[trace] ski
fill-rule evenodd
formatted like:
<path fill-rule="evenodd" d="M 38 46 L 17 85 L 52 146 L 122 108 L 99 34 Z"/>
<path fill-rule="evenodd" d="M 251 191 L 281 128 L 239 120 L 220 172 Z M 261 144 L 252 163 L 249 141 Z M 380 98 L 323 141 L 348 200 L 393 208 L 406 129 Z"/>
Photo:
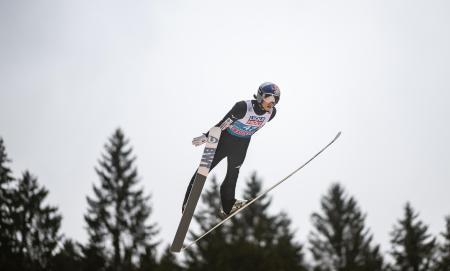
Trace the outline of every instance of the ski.
<path fill-rule="evenodd" d="M 221 129 L 218 127 L 214 127 L 209 130 L 208 139 L 205 146 L 199 167 L 196 174 L 188 199 L 173 241 L 169 251 L 176 252 L 180 252 L 191 221 L 197 204 L 202 190 L 211 166 L 217 147 L 220 137 L 221 133 Z"/>
<path fill-rule="evenodd" d="M 183 251 L 192 246 L 217 228 L 246 208 L 263 196 L 285 181 L 304 167 L 319 155 L 331 145 L 340 137 L 341 133 L 342 132 L 338 132 L 334 139 L 324 147 L 317 153 L 311 158 L 302 165 L 296 169 L 291 173 L 280 181 L 276 183 L 272 186 L 264 191 L 260 194 L 248 202 L 243 206 L 235 212 L 231 214 L 217 224 L 209 230 L 187 245 L 182 247 L 181 251 Z"/>

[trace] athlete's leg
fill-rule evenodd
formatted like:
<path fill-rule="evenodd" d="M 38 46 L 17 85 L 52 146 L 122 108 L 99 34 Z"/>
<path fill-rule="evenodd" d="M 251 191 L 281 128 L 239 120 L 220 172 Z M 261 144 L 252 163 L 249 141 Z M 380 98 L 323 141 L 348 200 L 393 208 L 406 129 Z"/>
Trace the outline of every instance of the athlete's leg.
<path fill-rule="evenodd" d="M 237 148 L 234 148 L 232 152 L 228 155 L 227 160 L 227 171 L 226 176 L 220 188 L 221 198 L 223 210 L 227 214 L 231 211 L 232 207 L 235 202 L 235 192 L 236 184 L 241 166 L 244 162 L 248 146 L 248 142 L 245 144 L 238 144 Z"/>

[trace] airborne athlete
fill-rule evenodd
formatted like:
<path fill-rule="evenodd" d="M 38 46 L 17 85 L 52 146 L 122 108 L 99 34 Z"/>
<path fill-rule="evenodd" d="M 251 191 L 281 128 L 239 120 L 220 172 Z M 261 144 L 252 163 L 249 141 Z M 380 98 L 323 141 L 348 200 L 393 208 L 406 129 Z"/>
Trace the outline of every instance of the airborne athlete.
<path fill-rule="evenodd" d="M 247 201 L 235 199 L 235 191 L 239 170 L 244 160 L 251 137 L 257 131 L 269 121 L 273 119 L 276 113 L 275 105 L 280 101 L 280 89 L 274 83 L 263 83 L 254 96 L 255 100 L 237 102 L 227 115 L 215 126 L 210 129 L 208 133 L 193 139 L 193 145 L 198 146 L 206 143 L 201 162 L 199 167 L 189 183 L 182 208 L 183 213 L 170 249 L 173 252 L 179 252 L 190 247 L 230 219 L 285 181 L 304 167 L 318 156 L 336 141 L 340 137 L 341 132 L 337 133 L 333 140 L 306 162 L 284 178 L 252 199 Z M 220 188 L 220 192 L 222 207 L 219 216 L 223 219 L 188 245 L 183 245 L 193 214 L 209 171 L 213 168 L 226 156 L 228 165 L 225 178 Z"/>
<path fill-rule="evenodd" d="M 279 102 L 280 96 L 280 90 L 274 83 L 266 82 L 259 86 L 256 96 L 254 95 L 255 100 L 241 101 L 236 103 L 230 111 L 226 115 L 216 126 L 222 130 L 215 155 L 212 161 L 210 169 L 212 170 L 223 158 L 227 157 L 227 172 L 224 180 L 220 187 L 220 191 L 222 206 L 220 216 L 223 218 L 233 213 L 243 206 L 248 201 L 235 199 L 235 190 L 240 168 L 245 159 L 246 154 L 252 135 L 265 125 L 269 121 L 273 119 L 276 113 L 275 105 Z M 196 171 L 188 186 L 183 203 L 182 209 L 183 213 L 197 173 Z M 198 146 L 204 144 L 208 139 L 208 134 L 204 134 L 193 139 L 192 144 Z"/>

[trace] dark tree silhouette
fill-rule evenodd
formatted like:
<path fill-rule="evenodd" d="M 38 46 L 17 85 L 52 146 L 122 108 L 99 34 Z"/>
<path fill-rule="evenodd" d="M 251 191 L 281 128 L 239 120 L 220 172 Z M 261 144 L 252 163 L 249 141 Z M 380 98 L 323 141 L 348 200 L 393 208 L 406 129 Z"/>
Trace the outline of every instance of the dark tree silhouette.
<path fill-rule="evenodd" d="M 58 243 L 62 237 L 59 233 L 62 217 L 58 213 L 57 208 L 44 204 L 44 201 L 48 194 L 48 192 L 44 187 L 40 187 L 36 179 L 27 170 L 18 181 L 18 185 L 13 198 L 13 204 L 15 211 L 14 221 L 15 229 L 15 245 L 13 252 L 18 255 L 20 266 L 20 270 L 47 270 L 51 268 L 51 262 Z"/>
<path fill-rule="evenodd" d="M 321 203 L 322 214 L 317 213 L 313 213 L 312 218 L 314 229 L 310 236 L 311 251 L 315 261 L 313 270 L 334 271 L 383 270 L 383 260 L 379 250 L 379 246 L 372 246 L 372 236 L 369 231 L 365 226 L 365 216 L 361 211 L 353 197 L 346 196 L 343 188 L 338 184 L 333 184 L 326 195 L 322 198 Z"/>
<path fill-rule="evenodd" d="M 445 230 L 441 234 L 443 238 L 443 242 L 441 246 L 439 248 L 439 254 L 435 267 L 435 271 L 450 271 L 450 216 L 447 216 L 445 220 L 446 224 Z"/>
<path fill-rule="evenodd" d="M 428 228 L 422 221 L 418 220 L 418 215 L 413 209 L 409 203 L 407 203 L 404 209 L 404 215 L 403 219 L 400 219 L 391 234 L 392 237 L 391 242 L 392 247 L 391 254 L 395 261 L 395 265 L 393 266 L 393 270 L 404 271 L 421 271 L 430 270 L 432 263 L 434 254 L 436 247 L 436 239 L 431 237 L 431 236 L 428 232 Z"/>
<path fill-rule="evenodd" d="M 128 142 L 121 130 L 118 128 L 105 146 L 106 154 L 103 154 L 96 171 L 100 179 L 100 184 L 93 187 L 94 197 L 87 197 L 88 211 L 85 217 L 89 239 L 89 243 L 83 250 L 91 270 L 99 270 L 103 268 L 110 270 L 134 270 L 138 268 L 143 255 L 154 258 L 157 244 L 154 239 L 157 232 L 155 224 L 146 224 L 152 211 L 149 204 L 150 196 L 145 196 L 142 188 L 137 187 L 139 180 L 137 170 L 134 165 L 135 159 L 132 155 L 132 148 L 127 146 Z"/>
<path fill-rule="evenodd" d="M 306 270 L 303 258 L 302 246 L 294 240 L 294 233 L 291 229 L 291 221 L 286 213 L 282 212 L 275 215 L 271 215 L 268 210 L 272 202 L 271 198 L 267 195 L 265 195 L 248 207 L 248 210 L 244 210 L 231 226 L 230 233 L 231 242 L 238 246 L 245 248 L 250 248 L 248 257 L 243 257 L 242 261 L 247 264 L 248 269 L 255 267 L 262 270 Z M 253 173 L 247 181 L 244 193 L 244 198 L 249 199 L 255 198 L 262 193 L 262 180 L 257 177 L 256 173 Z"/>
<path fill-rule="evenodd" d="M 8 158 L 4 144 L 3 138 L 0 137 L 0 265 L 7 270 L 13 270 L 17 268 L 15 267 L 16 261 L 13 253 L 14 241 L 14 226 L 13 221 L 14 211 L 12 208 L 14 178 L 13 179 L 11 169 L 6 165 L 12 161 Z"/>

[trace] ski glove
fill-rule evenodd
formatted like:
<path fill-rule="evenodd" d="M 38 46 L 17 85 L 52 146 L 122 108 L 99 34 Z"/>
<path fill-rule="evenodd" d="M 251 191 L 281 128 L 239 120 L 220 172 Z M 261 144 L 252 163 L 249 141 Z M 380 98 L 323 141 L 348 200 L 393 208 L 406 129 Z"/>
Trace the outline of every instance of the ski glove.
<path fill-rule="evenodd" d="M 201 136 L 197 137 L 196 137 L 192 140 L 192 144 L 195 146 L 199 146 L 205 143 L 206 143 L 207 139 L 207 138 L 206 134 L 202 134 Z"/>

